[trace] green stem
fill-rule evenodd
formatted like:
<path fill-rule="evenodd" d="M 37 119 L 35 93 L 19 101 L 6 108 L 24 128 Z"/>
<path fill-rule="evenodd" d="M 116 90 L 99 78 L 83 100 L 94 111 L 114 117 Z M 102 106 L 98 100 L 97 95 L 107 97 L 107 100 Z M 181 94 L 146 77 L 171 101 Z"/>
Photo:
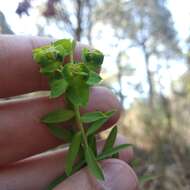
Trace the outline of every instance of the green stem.
<path fill-rule="evenodd" d="M 79 106 L 74 105 L 74 109 L 76 117 L 76 122 L 77 128 L 81 131 L 84 142 L 85 147 L 88 147 L 88 144 L 85 132 L 83 125 L 80 118 Z"/>

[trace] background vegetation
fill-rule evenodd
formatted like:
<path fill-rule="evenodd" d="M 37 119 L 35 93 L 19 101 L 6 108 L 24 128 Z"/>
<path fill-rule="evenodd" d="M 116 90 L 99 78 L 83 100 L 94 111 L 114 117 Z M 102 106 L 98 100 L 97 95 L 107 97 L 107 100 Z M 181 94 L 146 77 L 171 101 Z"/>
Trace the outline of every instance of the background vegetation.
<path fill-rule="evenodd" d="M 137 165 L 136 170 L 139 175 L 149 175 L 156 176 L 155 179 L 145 184 L 141 189 L 158 190 L 190 190 L 190 114 L 190 60 L 189 47 L 190 37 L 184 40 L 180 38 L 170 11 L 167 0 L 73 0 L 69 1 L 63 0 L 42 0 L 37 2 L 36 0 L 23 0 L 15 6 L 13 14 L 19 18 L 18 23 L 31 17 L 35 19 L 34 30 L 28 34 L 56 37 L 71 37 L 83 43 L 92 45 L 102 50 L 106 55 L 105 62 L 102 72 L 104 83 L 102 84 L 112 89 L 118 96 L 123 106 L 123 112 L 120 121 L 120 132 L 126 136 L 129 142 L 135 144 L 135 151 L 137 160 L 132 165 Z M 6 13 L 0 10 L 0 33 L 5 34 L 18 34 L 15 28 L 8 24 L 5 17 Z"/>

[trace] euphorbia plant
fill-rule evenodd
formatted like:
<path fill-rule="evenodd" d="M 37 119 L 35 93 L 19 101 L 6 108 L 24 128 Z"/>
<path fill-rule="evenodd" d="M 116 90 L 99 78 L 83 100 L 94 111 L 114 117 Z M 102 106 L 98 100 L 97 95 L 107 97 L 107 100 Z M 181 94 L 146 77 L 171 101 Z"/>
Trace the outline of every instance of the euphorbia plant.
<path fill-rule="evenodd" d="M 49 84 L 51 92 L 50 93 L 50 98 L 59 98 L 61 95 L 66 103 L 66 107 L 54 110 L 41 118 L 41 122 L 45 123 L 50 131 L 58 138 L 69 144 L 69 148 L 66 160 L 66 164 L 65 173 L 50 184 L 49 189 L 51 189 L 61 181 L 83 167 L 87 165 L 92 174 L 99 180 L 104 180 L 104 174 L 98 161 L 112 157 L 117 155 L 120 150 L 129 146 L 129 144 L 124 144 L 113 147 L 117 134 L 117 128 L 114 126 L 107 138 L 104 146 L 101 152 L 98 153 L 96 145 L 96 133 L 101 127 L 116 111 L 112 110 L 105 112 L 98 111 L 86 113 L 81 116 L 80 109 L 88 105 L 90 87 L 99 84 L 101 78 L 97 72 L 102 65 L 104 56 L 101 52 L 95 49 L 91 50 L 84 48 L 82 52 L 82 61 L 74 61 L 73 56 L 76 42 L 68 39 L 62 39 L 54 42 L 50 44 L 33 50 L 33 58 L 40 66 L 40 72 L 44 75 L 48 77 Z M 66 129 L 60 126 L 66 121 L 70 121 L 72 123 L 72 127 Z M 64 64 L 65 59 L 69 60 L 68 64 Z"/>

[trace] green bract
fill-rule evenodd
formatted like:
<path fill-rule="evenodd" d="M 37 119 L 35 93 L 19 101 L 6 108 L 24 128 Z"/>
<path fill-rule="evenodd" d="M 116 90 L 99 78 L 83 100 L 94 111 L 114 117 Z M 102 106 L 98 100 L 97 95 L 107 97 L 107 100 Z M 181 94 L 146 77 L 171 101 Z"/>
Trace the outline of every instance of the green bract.
<path fill-rule="evenodd" d="M 74 60 L 74 51 L 76 43 L 69 39 L 63 39 L 51 43 L 51 44 L 33 50 L 33 58 L 39 65 L 41 74 L 45 75 L 48 79 L 51 92 L 50 93 L 50 98 L 54 98 L 63 97 L 67 108 L 59 108 L 49 113 L 42 117 L 41 122 L 47 125 L 48 129 L 55 137 L 71 144 L 66 159 L 66 163 L 65 174 L 64 174 L 56 179 L 49 185 L 48 190 L 52 189 L 59 183 L 67 177 L 71 175 L 87 165 L 92 174 L 96 176 L 98 179 L 103 180 L 104 176 L 100 165 L 97 161 L 116 155 L 122 148 L 126 148 L 128 145 L 119 146 L 114 148 L 113 146 L 117 135 L 117 129 L 113 128 L 106 142 L 102 152 L 98 153 L 96 146 L 96 134 L 102 126 L 115 112 L 115 111 L 102 112 L 98 110 L 94 112 L 86 113 L 81 116 L 79 109 L 88 105 L 91 86 L 96 85 L 102 80 L 98 73 L 102 64 L 104 56 L 99 50 L 84 48 L 82 51 L 81 60 L 79 61 Z M 69 123 L 69 128 L 66 129 L 61 125 L 65 122 Z M 89 125 L 88 128 L 84 128 L 84 123 Z M 65 64 L 66 60 L 68 64 Z"/>

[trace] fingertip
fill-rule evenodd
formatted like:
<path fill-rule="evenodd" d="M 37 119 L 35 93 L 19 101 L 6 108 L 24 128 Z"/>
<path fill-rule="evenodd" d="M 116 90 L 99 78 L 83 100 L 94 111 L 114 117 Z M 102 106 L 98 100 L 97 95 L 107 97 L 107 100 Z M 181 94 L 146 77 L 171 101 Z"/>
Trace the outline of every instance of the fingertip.
<path fill-rule="evenodd" d="M 131 146 L 125 149 L 120 151 L 119 155 L 119 159 L 120 159 L 128 163 L 129 163 L 133 160 L 134 156 L 134 151 L 132 147 Z M 122 136 L 124 135 L 118 134 L 116 140 L 115 144 L 117 145 L 122 144 L 126 144 L 127 142 L 126 137 Z"/>
<path fill-rule="evenodd" d="M 116 159 L 107 159 L 109 160 L 102 161 L 101 164 L 104 173 L 105 179 L 104 181 L 97 180 L 94 176 L 91 175 L 87 168 L 85 168 L 76 173 L 58 185 L 54 190 L 63 190 L 61 189 L 78 190 L 84 189 L 86 190 L 97 189 L 122 190 L 138 190 L 138 180 L 136 175 L 132 168 L 124 162 L 120 160 Z"/>
<path fill-rule="evenodd" d="M 138 180 L 137 176 L 134 171 L 127 163 L 122 160 L 116 159 L 109 159 L 102 162 L 102 167 L 104 171 L 105 179 L 106 180 L 101 182 L 103 186 L 107 187 L 111 187 L 110 190 L 116 190 L 114 189 L 123 190 L 138 190 Z M 106 187 L 105 189 L 107 189 Z"/>

